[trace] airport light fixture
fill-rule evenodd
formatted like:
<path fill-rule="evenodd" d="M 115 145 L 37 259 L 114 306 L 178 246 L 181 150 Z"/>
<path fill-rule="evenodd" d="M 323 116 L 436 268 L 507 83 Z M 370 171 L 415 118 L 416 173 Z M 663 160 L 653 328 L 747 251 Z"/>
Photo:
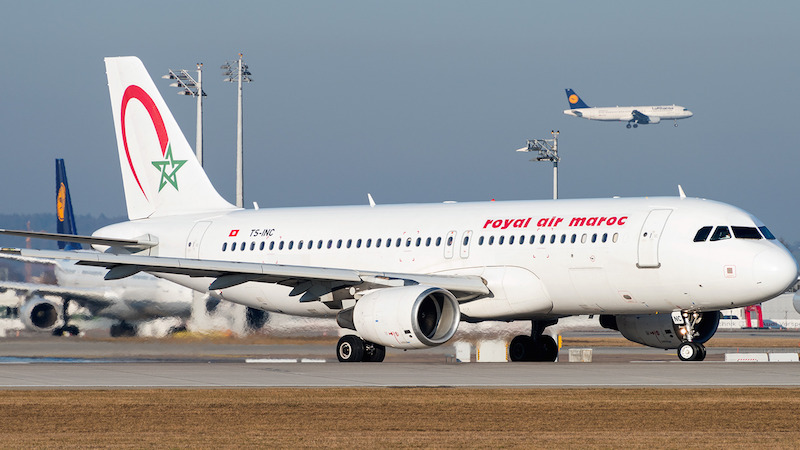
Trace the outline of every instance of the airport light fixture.
<path fill-rule="evenodd" d="M 237 130 L 237 150 L 236 169 L 237 173 L 236 186 L 236 206 L 243 207 L 243 143 L 242 120 L 242 82 L 252 82 L 248 66 L 243 61 L 243 54 L 239 52 L 238 60 L 228 61 L 221 66 L 225 82 L 236 82 L 238 86 L 238 101 Z"/>
<path fill-rule="evenodd" d="M 560 160 L 557 143 L 560 132 L 551 130 L 552 139 L 531 139 L 527 140 L 527 146 L 516 151 L 521 152 L 537 152 L 539 155 L 530 161 L 551 161 L 553 164 L 553 199 L 558 199 L 558 163 Z"/>
<path fill-rule="evenodd" d="M 197 121 L 196 152 L 197 158 L 201 166 L 203 165 L 203 152 L 202 147 L 203 141 L 202 118 L 202 98 L 206 95 L 202 88 L 202 63 L 197 63 L 196 69 L 197 71 L 197 77 L 196 81 L 187 70 L 174 71 L 170 68 L 168 74 L 161 76 L 165 79 L 176 80 L 169 86 L 180 88 L 178 95 L 194 96 L 197 100 Z"/>

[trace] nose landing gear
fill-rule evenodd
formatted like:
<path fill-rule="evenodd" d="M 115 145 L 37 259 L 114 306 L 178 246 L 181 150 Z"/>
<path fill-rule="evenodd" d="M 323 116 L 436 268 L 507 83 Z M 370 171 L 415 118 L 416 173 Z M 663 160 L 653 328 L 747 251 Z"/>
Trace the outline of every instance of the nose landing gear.
<path fill-rule="evenodd" d="M 694 337 L 697 335 L 695 327 L 703 317 L 698 312 L 684 311 L 680 313 L 683 320 L 683 327 L 680 328 L 680 331 L 683 336 L 684 341 L 679 347 L 677 352 L 678 356 L 681 361 L 703 361 L 706 356 L 706 349 L 701 343 L 693 342 Z"/>

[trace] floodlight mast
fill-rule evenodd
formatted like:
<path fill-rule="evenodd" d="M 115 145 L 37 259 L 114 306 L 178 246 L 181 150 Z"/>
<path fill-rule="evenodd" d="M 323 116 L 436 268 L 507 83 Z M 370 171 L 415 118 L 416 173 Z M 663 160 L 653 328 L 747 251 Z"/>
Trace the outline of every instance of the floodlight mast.
<path fill-rule="evenodd" d="M 560 160 L 558 153 L 558 136 L 561 132 L 551 130 L 552 139 L 532 139 L 527 140 L 527 146 L 516 151 L 521 152 L 538 152 L 538 156 L 530 161 L 549 161 L 553 162 L 553 199 L 558 199 L 558 163 Z"/>
<path fill-rule="evenodd" d="M 237 61 L 228 61 L 221 66 L 225 82 L 237 82 L 238 86 L 238 100 L 237 105 L 238 109 L 237 120 L 237 150 L 236 169 L 237 173 L 236 186 L 236 206 L 243 207 L 243 141 L 242 118 L 242 82 L 251 82 L 250 73 L 247 65 L 243 63 L 243 54 L 239 53 Z"/>
<path fill-rule="evenodd" d="M 197 98 L 197 120 L 196 153 L 198 161 L 202 167 L 203 163 L 203 151 L 202 98 L 206 95 L 202 88 L 202 63 L 197 63 L 196 67 L 197 73 L 197 81 L 185 70 L 180 70 L 176 72 L 170 69 L 167 75 L 161 77 L 165 79 L 177 80 L 169 85 L 172 87 L 177 87 L 182 89 L 177 93 L 180 95 L 192 96 Z"/>

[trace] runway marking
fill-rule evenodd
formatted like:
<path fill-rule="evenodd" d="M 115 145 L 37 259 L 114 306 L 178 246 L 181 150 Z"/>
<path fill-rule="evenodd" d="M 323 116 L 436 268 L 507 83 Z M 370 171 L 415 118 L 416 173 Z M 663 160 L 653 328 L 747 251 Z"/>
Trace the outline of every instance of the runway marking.
<path fill-rule="evenodd" d="M 325 363 L 328 361 L 324 359 L 302 358 L 286 358 L 282 359 L 278 358 L 269 358 L 267 359 L 245 359 L 245 363 L 278 363 L 282 364 L 287 363 Z"/>

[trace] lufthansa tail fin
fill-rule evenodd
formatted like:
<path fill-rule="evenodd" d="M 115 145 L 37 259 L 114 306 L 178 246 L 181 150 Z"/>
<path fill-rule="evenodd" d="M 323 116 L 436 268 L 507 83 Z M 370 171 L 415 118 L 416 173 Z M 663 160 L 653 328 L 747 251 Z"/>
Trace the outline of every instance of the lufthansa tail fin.
<path fill-rule="evenodd" d="M 56 201 L 57 223 L 57 234 L 63 234 L 78 235 L 77 230 L 71 200 L 64 163 L 63 159 L 55 158 L 56 174 Z M 64 250 L 71 250 L 82 249 L 81 243 L 73 242 L 58 241 L 58 248 Z"/>
<path fill-rule="evenodd" d="M 590 108 L 572 89 L 565 89 L 570 109 Z"/>
<path fill-rule="evenodd" d="M 108 57 L 105 62 L 125 195 L 129 219 L 133 220 L 152 217 L 231 210 L 236 208 L 221 197 L 212 185 L 142 62 L 137 57 Z"/>

